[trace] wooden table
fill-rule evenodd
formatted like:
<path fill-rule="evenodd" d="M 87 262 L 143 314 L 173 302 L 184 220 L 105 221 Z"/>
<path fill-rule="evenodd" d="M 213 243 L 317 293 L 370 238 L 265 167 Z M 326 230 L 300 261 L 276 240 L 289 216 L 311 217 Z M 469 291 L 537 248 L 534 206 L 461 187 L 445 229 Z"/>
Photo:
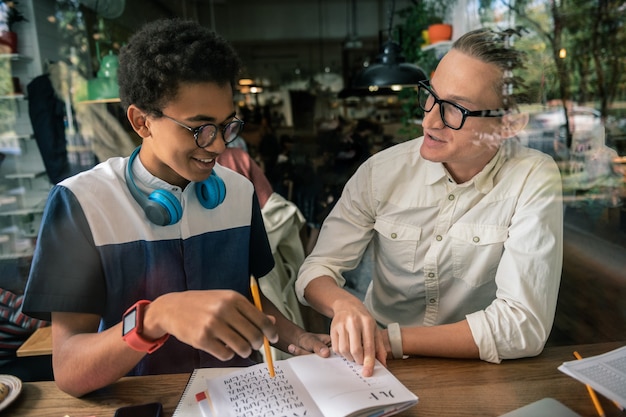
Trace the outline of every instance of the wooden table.
<path fill-rule="evenodd" d="M 49 326 L 37 329 L 20 347 L 16 352 L 16 356 L 21 357 L 29 356 L 46 355 L 52 354 L 52 344 L 51 327 Z"/>
<path fill-rule="evenodd" d="M 497 365 L 475 360 L 459 360 L 428 358 L 414 358 L 390 362 L 389 367 L 396 376 L 419 397 L 419 403 L 399 416 L 466 416 L 477 417 L 497 416 L 545 397 L 553 397 L 583 416 L 593 417 L 597 415 L 586 389 L 583 384 L 556 369 L 564 361 L 574 360 L 572 353 L 576 349 L 583 357 L 603 353 L 626 344 L 626 341 L 597 344 L 546 348 L 539 357 L 507 361 Z M 110 386 L 78 399 L 61 392 L 53 382 L 41 382 L 25 383 L 21 395 L 1 414 L 6 416 L 35 417 L 112 417 L 118 407 L 157 401 L 163 404 L 166 417 L 171 416 L 179 400 L 188 379 L 188 373 L 156 376 L 127 377 Z M 607 417 L 624 415 L 606 398 L 599 396 Z"/>

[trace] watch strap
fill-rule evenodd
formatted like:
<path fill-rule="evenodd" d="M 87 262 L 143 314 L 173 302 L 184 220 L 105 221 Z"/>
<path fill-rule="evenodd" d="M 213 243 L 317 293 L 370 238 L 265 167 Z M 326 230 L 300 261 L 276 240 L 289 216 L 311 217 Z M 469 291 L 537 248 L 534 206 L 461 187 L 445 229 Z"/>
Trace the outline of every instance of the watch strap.
<path fill-rule="evenodd" d="M 123 340 L 133 349 L 140 352 L 147 352 L 148 354 L 152 353 L 161 347 L 166 342 L 170 335 L 168 333 L 156 340 L 148 340 L 144 338 L 142 334 L 143 326 L 143 313 L 146 306 L 150 304 L 150 301 L 144 300 L 139 300 L 125 312 L 123 317 L 135 310 L 137 311 L 136 319 L 138 323 L 128 334 L 123 335 Z"/>
<path fill-rule="evenodd" d="M 399 324 L 397 323 L 390 323 L 387 327 L 389 341 L 390 343 L 392 355 L 394 359 L 402 359 L 403 357 L 402 337 Z"/>

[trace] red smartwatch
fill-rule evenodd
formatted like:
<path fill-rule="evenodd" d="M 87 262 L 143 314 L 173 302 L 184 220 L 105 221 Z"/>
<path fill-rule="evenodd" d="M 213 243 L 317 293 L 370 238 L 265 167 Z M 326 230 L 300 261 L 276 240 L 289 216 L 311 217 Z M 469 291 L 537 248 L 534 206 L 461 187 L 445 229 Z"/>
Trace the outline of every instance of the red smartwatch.
<path fill-rule="evenodd" d="M 132 306 L 124 313 L 122 321 L 123 323 L 123 330 L 122 339 L 133 349 L 142 352 L 152 353 L 161 347 L 169 337 L 169 334 L 166 334 L 162 337 L 156 340 L 147 340 L 142 337 L 144 314 L 146 306 L 150 304 L 150 301 L 144 300 L 140 300 Z"/>

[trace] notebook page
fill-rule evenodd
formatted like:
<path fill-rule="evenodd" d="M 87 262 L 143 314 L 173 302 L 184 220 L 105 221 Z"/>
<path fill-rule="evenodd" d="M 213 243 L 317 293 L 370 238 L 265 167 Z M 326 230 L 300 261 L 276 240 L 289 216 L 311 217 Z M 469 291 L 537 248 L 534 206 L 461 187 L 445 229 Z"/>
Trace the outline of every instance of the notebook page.
<path fill-rule="evenodd" d="M 290 367 L 288 361 L 275 361 L 275 378 L 270 378 L 266 364 L 259 364 L 230 374 L 221 378 L 206 379 L 206 385 L 210 395 L 210 399 L 216 411 L 214 414 L 220 416 L 236 417 L 243 416 L 277 416 L 288 415 L 294 417 L 304 416 L 309 417 L 324 417 L 321 413 L 298 378 Z"/>
<path fill-rule="evenodd" d="M 393 374 L 377 361 L 373 376 L 366 378 L 361 375 L 362 367 L 339 356 L 334 354 L 330 358 L 310 357 L 300 356 L 289 359 L 290 365 L 316 402 L 323 415 L 327 417 L 339 417 L 356 415 L 370 415 L 373 410 L 388 410 L 384 415 L 394 414 L 417 403 L 418 398 L 401 383 Z"/>

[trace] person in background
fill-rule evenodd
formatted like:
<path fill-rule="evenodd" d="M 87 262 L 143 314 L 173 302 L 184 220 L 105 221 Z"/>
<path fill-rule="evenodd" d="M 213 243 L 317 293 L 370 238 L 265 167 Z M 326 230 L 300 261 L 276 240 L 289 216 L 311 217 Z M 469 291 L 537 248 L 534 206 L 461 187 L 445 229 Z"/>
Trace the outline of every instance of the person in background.
<path fill-rule="evenodd" d="M 228 144 L 228 148 L 233 148 L 240 149 L 247 153 L 248 151 L 248 147 L 246 142 L 242 137 L 238 135 L 233 141 Z"/>
<path fill-rule="evenodd" d="M 301 305 L 298 300 L 295 293 L 295 281 L 297 277 L 297 273 L 305 258 L 305 243 L 303 234 L 305 223 L 304 216 L 295 204 L 273 190 L 271 185 L 259 166 L 249 155 L 240 149 L 228 148 L 218 158 L 217 163 L 243 175 L 253 183 L 260 204 L 263 221 L 268 237 L 275 264 L 273 269 L 261 281 L 260 285 L 265 296 L 291 321 L 307 329 L 322 332 L 327 332 L 327 326 L 323 325 L 325 319 L 316 312 Z M 277 359 L 285 359 L 290 355 L 273 348 L 273 357 Z"/>
<path fill-rule="evenodd" d="M 245 141 L 247 145 L 247 151 L 261 168 L 271 184 L 274 180 L 274 171 L 280 150 L 280 146 L 272 125 L 271 121 L 265 110 L 259 108 L 252 112 L 239 109 L 246 124 L 246 128 L 241 132 L 241 136 Z"/>
<path fill-rule="evenodd" d="M 244 176 L 251 181 L 254 186 L 255 192 L 262 210 L 270 197 L 273 193 L 273 189 L 269 181 L 266 177 L 261 168 L 250 156 L 246 151 L 241 148 L 228 146 L 218 157 L 217 162 L 221 165 L 227 167 Z"/>
<path fill-rule="evenodd" d="M 52 363 L 50 355 L 17 357 L 17 351 L 22 345 L 37 329 L 48 326 L 49 322 L 32 318 L 22 313 L 23 296 L 18 289 L 13 289 L 0 288 L 0 373 L 16 376 L 23 382 L 27 382 L 53 379 L 52 370 Z"/>
<path fill-rule="evenodd" d="M 399 359 L 407 355 L 477 358 L 490 362 L 536 355 L 542 352 L 554 319 L 562 262 L 563 214 L 560 173 L 553 159 L 541 152 L 523 147 L 513 138 L 527 124 L 527 115 L 518 111 L 518 104 L 524 100 L 517 73 L 523 66 L 524 56 L 511 46 L 516 30 L 502 32 L 480 29 L 461 36 L 441 60 L 431 80 L 420 82 L 418 96 L 423 115 L 424 136 L 380 151 L 362 164 L 346 185 L 342 195 L 323 224 L 316 246 L 300 268 L 296 289 L 299 299 L 331 319 L 332 350 L 362 365 L 365 377 L 372 373 L 375 358 L 386 364 L 387 358 Z M 341 287 L 346 283 L 342 274 L 357 267 L 368 245 L 373 249 L 372 279 L 363 302 Z"/>
<path fill-rule="evenodd" d="M 142 145 L 128 157 L 111 158 L 90 170 L 65 180 L 52 189 L 47 203 L 24 298 L 24 312 L 38 318 L 51 318 L 55 382 L 61 390 L 77 397 L 112 383 L 124 376 L 188 372 L 200 367 L 248 366 L 259 361 L 264 337 L 281 349 L 296 355 L 310 353 L 329 356 L 329 336 L 309 333 L 286 319 L 275 306 L 262 294 L 263 314 L 251 302 L 250 275 L 261 278 L 275 266 L 252 183 L 241 175 L 215 164 L 217 158 L 242 129 L 243 123 L 237 118 L 232 93 L 241 63 L 231 46 L 216 34 L 194 22 L 174 19 L 150 22 L 132 36 L 120 53 L 119 78 L 121 103 L 134 130 L 142 139 Z"/>

